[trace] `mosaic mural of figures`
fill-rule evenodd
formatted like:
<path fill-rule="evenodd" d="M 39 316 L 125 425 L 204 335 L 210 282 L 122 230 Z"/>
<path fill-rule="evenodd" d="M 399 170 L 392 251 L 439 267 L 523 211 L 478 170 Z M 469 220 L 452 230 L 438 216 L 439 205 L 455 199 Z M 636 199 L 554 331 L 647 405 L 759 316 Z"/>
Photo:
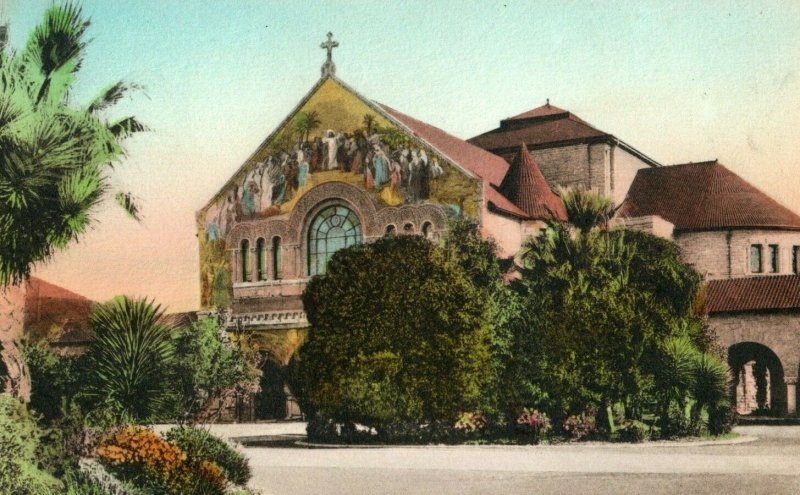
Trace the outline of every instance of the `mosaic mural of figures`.
<path fill-rule="evenodd" d="M 360 182 L 364 189 L 374 192 L 378 200 L 388 206 L 424 202 L 430 199 L 432 184 L 445 174 L 439 159 L 428 150 L 417 146 L 393 129 L 384 129 L 372 124 L 367 128 L 349 132 L 327 129 L 319 136 L 308 139 L 309 126 L 301 124 L 310 120 L 307 114 L 301 113 L 295 120 L 294 129 L 305 129 L 296 143 L 289 150 L 278 149 L 245 173 L 240 181 L 232 186 L 221 203 L 209 208 L 205 222 L 206 240 L 213 240 L 225 237 L 234 223 L 284 213 L 281 207 L 315 184 L 314 178 L 329 172 L 339 172 L 350 175 L 350 182 Z M 327 180 L 341 180 L 342 176 L 328 175 Z"/>

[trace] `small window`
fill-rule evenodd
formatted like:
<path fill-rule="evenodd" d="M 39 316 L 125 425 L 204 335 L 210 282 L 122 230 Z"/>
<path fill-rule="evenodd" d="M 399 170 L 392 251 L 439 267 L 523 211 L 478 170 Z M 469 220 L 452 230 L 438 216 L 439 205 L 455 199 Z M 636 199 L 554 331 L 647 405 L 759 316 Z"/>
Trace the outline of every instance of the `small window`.
<path fill-rule="evenodd" d="M 391 224 L 387 226 L 385 230 L 385 235 L 387 236 L 391 236 L 395 234 L 396 233 L 396 229 L 394 225 Z"/>
<path fill-rule="evenodd" d="M 796 274 L 800 274 L 800 260 L 798 259 L 800 256 L 800 246 L 793 246 L 792 253 L 792 273 Z"/>
<path fill-rule="evenodd" d="M 422 234 L 425 238 L 430 239 L 431 237 L 432 223 L 427 221 L 423 223 L 422 228 Z"/>
<path fill-rule="evenodd" d="M 769 273 L 779 273 L 779 246 L 772 243 L 769 247 Z"/>
<path fill-rule="evenodd" d="M 272 238 L 272 242 L 273 280 L 281 280 L 282 264 L 282 259 L 281 238 L 277 236 Z"/>
<path fill-rule="evenodd" d="M 258 281 L 263 281 L 267 279 L 266 266 L 266 251 L 265 240 L 262 238 L 258 238 L 256 245 L 256 264 L 257 272 L 256 276 Z"/>
<path fill-rule="evenodd" d="M 414 227 L 412 223 L 406 223 L 403 228 L 405 234 L 412 234 L 414 230 Z"/>
<path fill-rule="evenodd" d="M 250 255 L 249 242 L 247 239 L 243 239 L 240 244 L 241 266 L 241 273 L 243 282 L 247 282 L 251 281 L 250 274 Z"/>
<path fill-rule="evenodd" d="M 752 244 L 750 250 L 750 271 L 753 273 L 758 273 L 762 272 L 762 244 Z"/>

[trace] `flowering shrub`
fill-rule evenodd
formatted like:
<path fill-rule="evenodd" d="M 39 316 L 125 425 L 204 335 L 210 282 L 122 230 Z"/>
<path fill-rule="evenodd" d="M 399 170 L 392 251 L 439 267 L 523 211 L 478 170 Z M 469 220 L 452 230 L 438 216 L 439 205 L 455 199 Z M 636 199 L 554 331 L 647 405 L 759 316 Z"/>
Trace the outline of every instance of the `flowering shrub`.
<path fill-rule="evenodd" d="M 169 429 L 165 436 L 168 441 L 182 449 L 186 454 L 189 461 L 194 462 L 208 461 L 214 464 L 222 470 L 226 479 L 237 485 L 245 485 L 252 475 L 246 458 L 226 442 L 214 436 L 206 430 L 185 426 Z"/>
<path fill-rule="evenodd" d="M 592 435 L 597 431 L 596 427 L 595 414 L 594 412 L 585 412 L 578 415 L 572 415 L 565 418 L 562 425 L 564 432 L 568 434 L 572 440 L 580 440 Z"/>
<path fill-rule="evenodd" d="M 534 409 L 524 408 L 522 413 L 517 419 L 517 424 L 519 428 L 523 433 L 532 435 L 537 441 L 551 429 L 551 423 L 549 418 L 546 413 Z"/>
<path fill-rule="evenodd" d="M 467 433 L 474 433 L 485 428 L 487 424 L 487 420 L 482 414 L 475 412 L 461 412 L 454 426 L 458 430 Z"/>
<path fill-rule="evenodd" d="M 123 479 L 154 488 L 161 493 L 172 495 L 197 494 L 210 495 L 224 493 L 226 482 L 219 467 L 209 461 L 189 462 L 185 453 L 179 448 L 171 444 L 151 430 L 138 426 L 128 426 L 104 441 L 97 449 L 98 457 Z"/>

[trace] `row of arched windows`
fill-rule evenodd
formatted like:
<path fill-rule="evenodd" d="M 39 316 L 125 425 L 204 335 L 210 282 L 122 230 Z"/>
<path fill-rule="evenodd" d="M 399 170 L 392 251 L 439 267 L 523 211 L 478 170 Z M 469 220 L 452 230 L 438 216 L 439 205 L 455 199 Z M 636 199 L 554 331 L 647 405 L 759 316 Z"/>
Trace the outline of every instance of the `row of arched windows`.
<path fill-rule="evenodd" d="M 321 210 L 314 218 L 308 231 L 307 248 L 307 268 L 309 277 L 325 273 L 328 262 L 335 251 L 363 242 L 363 237 L 360 220 L 353 211 L 343 205 L 332 205 Z M 258 238 L 255 247 L 255 281 L 266 281 L 270 277 L 267 268 L 267 247 L 265 238 Z M 253 282 L 250 243 L 248 239 L 242 239 L 240 246 L 240 273 L 242 282 Z M 280 280 L 282 271 L 281 238 L 276 236 L 272 238 L 271 250 L 272 256 L 271 274 L 273 280 Z M 432 223 L 426 220 L 419 231 L 423 236 L 430 239 L 433 235 Z M 414 225 L 409 222 L 403 225 L 402 234 L 415 234 Z M 385 228 L 385 235 L 393 235 L 398 233 L 395 225 L 391 224 Z"/>
<path fill-rule="evenodd" d="M 266 241 L 263 237 L 256 240 L 255 252 L 256 260 L 256 281 L 266 281 L 268 278 L 267 265 L 267 256 Z M 243 239 L 240 245 L 241 281 L 246 282 L 253 281 L 251 271 L 251 258 L 250 243 L 248 239 Z M 275 235 L 272 239 L 271 253 L 272 251 L 272 280 L 281 280 L 282 265 L 281 238 Z"/>
<path fill-rule="evenodd" d="M 422 224 L 420 232 L 424 237 L 430 239 L 432 236 L 433 231 L 432 228 L 432 222 L 427 221 Z M 411 222 L 404 224 L 402 234 L 414 234 L 414 226 Z M 385 230 L 385 235 L 393 235 L 398 233 L 396 226 L 393 224 L 388 224 Z"/>

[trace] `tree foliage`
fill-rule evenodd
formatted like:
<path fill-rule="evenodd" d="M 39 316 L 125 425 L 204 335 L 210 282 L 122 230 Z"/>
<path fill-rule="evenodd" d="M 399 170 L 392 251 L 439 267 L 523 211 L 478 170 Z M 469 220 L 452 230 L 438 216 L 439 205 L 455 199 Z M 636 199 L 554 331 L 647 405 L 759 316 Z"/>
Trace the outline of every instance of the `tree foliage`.
<path fill-rule="evenodd" d="M 173 341 L 175 348 L 173 362 L 169 372 L 171 386 L 166 390 L 168 403 L 162 419 L 171 421 L 184 420 L 213 419 L 217 411 L 211 409 L 212 405 L 219 404 L 228 396 L 256 386 L 259 373 L 251 364 L 241 346 L 229 341 L 216 318 L 207 317 L 187 326 L 175 329 Z"/>
<path fill-rule="evenodd" d="M 522 280 L 515 284 L 518 293 L 524 301 L 521 319 L 529 328 L 518 329 L 516 366 L 522 366 L 520 389 L 538 393 L 549 411 L 557 417 L 592 409 L 604 412 L 608 405 L 619 402 L 626 404 L 635 417 L 654 400 L 653 393 L 656 389 L 663 405 L 689 393 L 691 381 L 679 380 L 681 376 L 691 377 L 691 362 L 686 370 L 668 351 L 674 347 L 674 339 L 682 338 L 693 353 L 709 350 L 710 340 L 703 319 L 691 311 L 700 287 L 700 276 L 680 261 L 678 248 L 672 242 L 640 232 L 602 230 L 587 220 L 582 228 L 573 229 L 568 225 L 552 224 L 539 237 L 528 242 L 522 254 Z M 674 374 L 667 373 L 667 364 L 674 364 Z M 594 200 L 580 200 L 579 204 L 594 204 Z M 590 216 L 580 215 L 581 222 Z"/>
<path fill-rule="evenodd" d="M 74 81 L 81 66 L 86 45 L 85 38 L 89 23 L 74 3 L 50 6 L 41 24 L 35 28 L 23 50 L 17 53 L 7 49 L 0 53 L 0 285 L 16 284 L 28 276 L 33 263 L 46 259 L 57 249 L 61 249 L 84 233 L 91 220 L 91 209 L 101 201 L 109 188 L 108 175 L 111 165 L 123 156 L 122 139 L 145 128 L 133 116 L 109 123 L 102 115 L 135 86 L 119 82 L 112 84 L 86 105 L 74 105 L 72 97 Z M 127 211 L 136 217 L 137 209 L 130 195 L 122 195 Z"/>
<path fill-rule="evenodd" d="M 311 279 L 303 297 L 310 324 L 308 340 L 301 350 L 300 371 L 304 401 L 313 411 L 342 422 L 357 422 L 379 428 L 393 422 L 424 422 L 453 419 L 458 411 L 478 406 L 489 376 L 490 330 L 485 317 L 487 302 L 481 290 L 477 289 L 460 265 L 449 259 L 446 252 L 419 236 L 395 236 L 341 250 L 331 258 L 327 273 Z"/>

